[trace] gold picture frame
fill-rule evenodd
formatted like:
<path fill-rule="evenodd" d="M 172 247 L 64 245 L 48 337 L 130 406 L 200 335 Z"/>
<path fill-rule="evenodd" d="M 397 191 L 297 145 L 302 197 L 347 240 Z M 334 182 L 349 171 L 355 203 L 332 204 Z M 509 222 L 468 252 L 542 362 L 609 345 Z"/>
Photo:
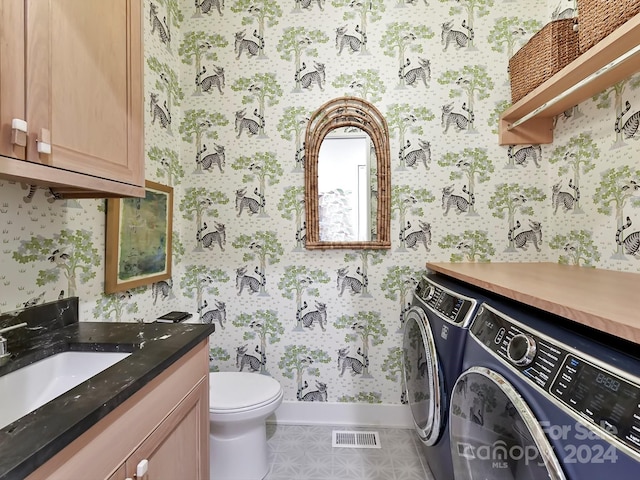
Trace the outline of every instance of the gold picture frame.
<path fill-rule="evenodd" d="M 171 278 L 172 247 L 173 188 L 147 180 L 145 184 L 146 193 L 144 198 L 119 198 L 107 200 L 106 232 L 105 293 L 116 293 Z"/>

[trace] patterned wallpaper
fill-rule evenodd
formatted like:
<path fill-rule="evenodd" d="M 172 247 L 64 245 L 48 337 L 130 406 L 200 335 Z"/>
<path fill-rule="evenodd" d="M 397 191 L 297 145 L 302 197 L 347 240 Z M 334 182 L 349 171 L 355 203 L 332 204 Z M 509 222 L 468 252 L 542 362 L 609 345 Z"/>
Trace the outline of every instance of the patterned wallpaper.
<path fill-rule="evenodd" d="M 640 76 L 627 79 L 558 117 L 553 145 L 498 147 L 495 120 L 510 98 L 506 65 L 510 55 L 552 16 L 566 15 L 573 1 L 440 0 L 317 0 L 283 1 L 217 0 L 145 0 L 145 87 L 147 179 L 174 186 L 173 280 L 115 295 L 103 295 L 105 206 L 102 200 L 55 200 L 47 191 L 0 180 L 2 232 L 0 312 L 73 294 L 80 297 L 82 321 L 149 321 L 170 310 L 188 310 L 201 320 L 217 323 L 211 342 L 211 370 L 256 371 L 273 376 L 285 385 L 286 400 L 322 400 L 332 402 L 401 403 L 400 362 L 402 316 L 425 261 L 549 261 L 639 273 L 640 173 L 637 166 Z M 344 94 L 367 98 L 385 114 L 391 131 L 392 175 L 392 248 L 388 251 L 308 251 L 304 250 L 302 143 L 306 119 L 322 103 Z"/>

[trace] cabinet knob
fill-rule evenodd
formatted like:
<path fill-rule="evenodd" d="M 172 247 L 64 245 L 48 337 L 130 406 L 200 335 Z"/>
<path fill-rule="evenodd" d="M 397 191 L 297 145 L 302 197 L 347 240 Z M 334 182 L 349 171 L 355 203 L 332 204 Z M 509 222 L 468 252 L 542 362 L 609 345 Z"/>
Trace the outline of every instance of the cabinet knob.
<path fill-rule="evenodd" d="M 51 135 L 49 129 L 41 129 L 40 134 L 36 140 L 37 146 L 37 151 L 42 154 L 48 155 L 51 154 Z"/>
<path fill-rule="evenodd" d="M 15 117 L 12 121 L 12 136 L 11 140 L 12 144 L 20 146 L 25 147 L 27 143 L 27 132 L 28 126 L 26 121 Z"/>

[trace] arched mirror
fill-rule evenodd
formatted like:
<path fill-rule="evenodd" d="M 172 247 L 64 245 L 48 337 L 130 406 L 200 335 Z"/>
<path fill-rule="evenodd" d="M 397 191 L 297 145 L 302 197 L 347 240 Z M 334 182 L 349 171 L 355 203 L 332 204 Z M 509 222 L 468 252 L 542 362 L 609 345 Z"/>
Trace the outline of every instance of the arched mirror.
<path fill-rule="evenodd" d="M 305 139 L 305 193 L 306 215 L 306 249 L 390 249 L 390 154 L 387 122 L 377 108 L 365 100 L 354 97 L 342 97 L 327 102 L 312 115 L 307 127 Z"/>

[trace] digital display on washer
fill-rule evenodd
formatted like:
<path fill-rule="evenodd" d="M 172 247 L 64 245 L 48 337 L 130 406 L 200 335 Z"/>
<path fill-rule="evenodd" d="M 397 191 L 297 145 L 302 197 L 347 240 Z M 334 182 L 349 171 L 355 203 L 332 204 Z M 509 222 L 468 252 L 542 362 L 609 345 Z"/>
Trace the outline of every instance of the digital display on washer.
<path fill-rule="evenodd" d="M 456 323 L 462 323 L 465 319 L 469 311 L 472 307 L 472 302 L 452 295 L 443 291 L 442 290 L 434 307 L 447 318 Z"/>
<path fill-rule="evenodd" d="M 416 295 L 420 298 L 433 309 L 441 314 L 448 320 L 453 323 L 460 324 L 464 322 L 473 306 L 473 302 L 467 298 L 462 298 L 454 293 L 447 290 L 435 283 L 424 281 L 417 286 Z"/>
<path fill-rule="evenodd" d="M 636 451 L 640 452 L 640 387 L 629 382 L 603 369 L 572 355 L 567 355 L 563 364 L 551 387 L 551 394 L 592 422 L 618 438 L 624 443 Z"/>

